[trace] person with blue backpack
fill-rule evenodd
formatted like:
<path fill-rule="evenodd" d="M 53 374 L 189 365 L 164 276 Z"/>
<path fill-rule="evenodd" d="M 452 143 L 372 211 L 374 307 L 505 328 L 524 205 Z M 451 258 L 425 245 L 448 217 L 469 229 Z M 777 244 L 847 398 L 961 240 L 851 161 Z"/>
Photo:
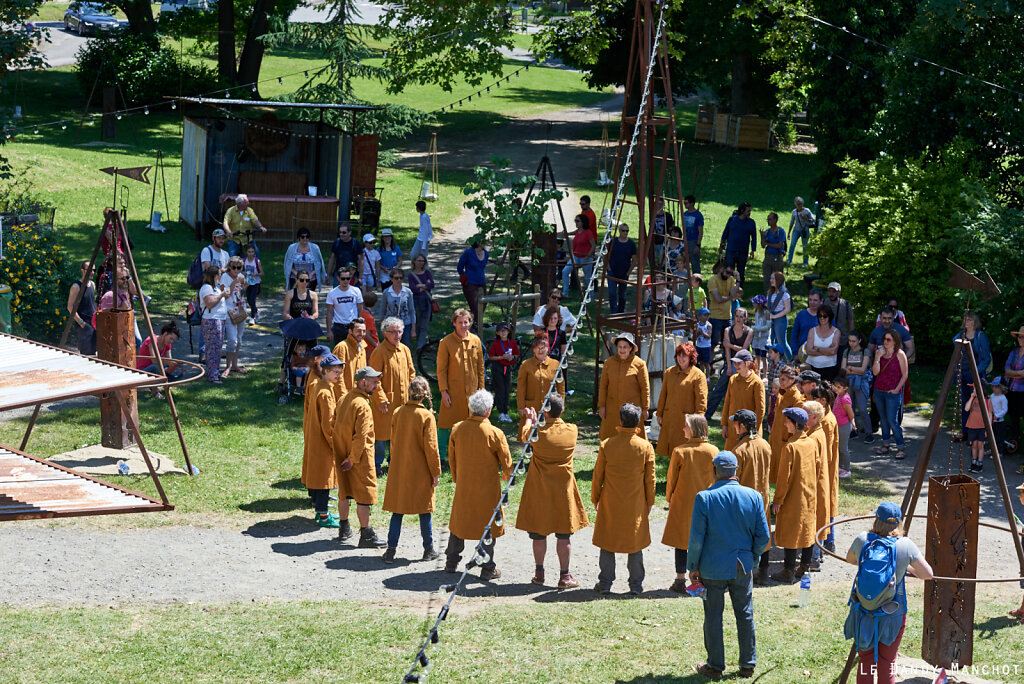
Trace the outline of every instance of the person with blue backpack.
<path fill-rule="evenodd" d="M 860 534 L 855 538 L 847 554 L 847 561 L 858 566 L 849 601 L 850 611 L 844 626 L 845 639 L 855 639 L 859 657 L 856 684 L 895 683 L 894 665 L 905 629 L 907 608 L 905 577 L 908 572 L 913 576 L 923 580 L 933 578 L 933 571 L 914 542 L 902 535 L 902 511 L 896 503 L 882 502 L 876 510 L 872 530 Z"/>

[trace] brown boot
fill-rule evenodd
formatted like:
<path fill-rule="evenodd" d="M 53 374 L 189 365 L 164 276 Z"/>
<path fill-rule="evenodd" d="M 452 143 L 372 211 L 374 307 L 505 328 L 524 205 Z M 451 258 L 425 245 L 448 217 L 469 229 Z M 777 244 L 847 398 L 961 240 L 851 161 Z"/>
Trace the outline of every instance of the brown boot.
<path fill-rule="evenodd" d="M 781 571 L 775 574 L 771 575 L 771 579 L 777 582 L 788 584 L 792 584 L 796 581 L 797 577 L 795 570 L 791 568 L 783 568 Z"/>
<path fill-rule="evenodd" d="M 759 567 L 755 573 L 753 579 L 753 583 L 758 586 L 769 586 L 769 577 L 767 569 Z"/>

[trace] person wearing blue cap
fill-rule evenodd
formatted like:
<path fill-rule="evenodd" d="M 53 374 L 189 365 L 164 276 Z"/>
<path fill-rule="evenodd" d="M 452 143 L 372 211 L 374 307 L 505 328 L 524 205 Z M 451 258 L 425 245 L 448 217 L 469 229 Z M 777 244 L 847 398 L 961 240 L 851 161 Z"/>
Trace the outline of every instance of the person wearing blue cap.
<path fill-rule="evenodd" d="M 793 407 L 783 410 L 785 428 L 790 435 L 779 465 L 777 484 L 771 509 L 776 516 L 775 543 L 784 549 L 784 565 L 781 571 L 771 576 L 773 580 L 786 583 L 792 583 L 808 571 L 812 557 L 815 533 L 817 529 L 817 443 L 803 433 L 808 421 L 808 413 L 802 408 Z M 800 565 L 796 566 L 798 551 L 800 555 Z"/>
<path fill-rule="evenodd" d="M 705 585 L 707 591 L 704 603 L 704 638 L 708 661 L 697 668 L 699 673 L 713 680 L 720 680 L 725 668 L 725 658 L 722 622 L 725 592 L 729 592 L 737 625 L 739 645 L 739 675 L 747 679 L 753 676 L 757 661 L 753 612 L 753 580 L 755 561 L 769 547 L 769 529 L 761 493 L 739 484 L 737 472 L 739 461 L 731 451 L 721 451 L 713 460 L 716 482 L 697 494 L 694 502 L 689 539 L 687 566 L 692 583 Z"/>
<path fill-rule="evenodd" d="M 709 320 L 710 314 L 710 310 L 706 307 L 702 307 L 697 310 L 697 321 L 695 341 L 695 345 L 698 356 L 698 364 L 701 371 L 708 377 L 710 377 L 712 356 L 712 325 Z"/>
<path fill-rule="evenodd" d="M 329 491 L 337 486 L 337 475 L 333 447 L 333 424 L 336 405 L 332 384 L 338 382 L 344 364 L 328 351 L 319 362 L 319 375 L 308 384 L 306 395 L 307 404 L 303 419 L 304 450 L 301 474 L 301 482 L 306 486 L 315 511 L 317 525 L 326 528 L 339 528 L 339 520 L 329 512 Z"/>
<path fill-rule="evenodd" d="M 896 659 L 905 628 L 907 608 L 905 577 L 908 573 L 922 580 L 932 579 L 934 572 L 915 543 L 902 535 L 902 511 L 894 502 L 883 502 L 876 508 L 872 529 L 861 533 L 855 538 L 846 556 L 847 562 L 859 566 L 850 597 L 850 610 L 844 626 L 844 636 L 848 639 L 855 639 L 859 657 L 857 684 L 895 682 L 893 665 Z"/>

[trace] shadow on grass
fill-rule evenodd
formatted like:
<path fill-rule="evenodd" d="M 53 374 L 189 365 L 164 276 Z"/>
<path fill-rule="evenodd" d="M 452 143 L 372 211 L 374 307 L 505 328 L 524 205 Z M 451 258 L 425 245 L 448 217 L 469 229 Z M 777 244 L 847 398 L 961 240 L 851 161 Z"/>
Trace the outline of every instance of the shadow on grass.
<path fill-rule="evenodd" d="M 291 478 L 293 479 L 279 481 L 270 485 L 271 489 L 277 489 L 290 490 L 303 491 L 307 488 L 301 482 L 300 478 Z"/>
<path fill-rule="evenodd" d="M 243 530 L 241 534 L 257 538 L 267 538 L 292 537 L 308 533 L 318 529 L 311 522 L 311 516 L 300 516 L 296 515 L 285 519 L 267 520 L 256 523 Z"/>
<path fill-rule="evenodd" d="M 853 495 L 871 498 L 883 498 L 892 496 L 892 488 L 882 480 L 871 478 L 854 478 L 844 480 L 842 488 L 846 493 Z"/>
<path fill-rule="evenodd" d="M 1000 616 L 991 618 L 984 621 L 977 621 L 975 624 L 975 630 L 979 639 L 990 639 L 996 636 L 997 632 L 1003 629 L 1021 627 L 1019 621 L 1007 615 Z"/>
<path fill-rule="evenodd" d="M 293 497 L 275 497 L 238 505 L 238 509 L 252 513 L 275 513 L 306 509 L 309 507 L 309 499 Z"/>

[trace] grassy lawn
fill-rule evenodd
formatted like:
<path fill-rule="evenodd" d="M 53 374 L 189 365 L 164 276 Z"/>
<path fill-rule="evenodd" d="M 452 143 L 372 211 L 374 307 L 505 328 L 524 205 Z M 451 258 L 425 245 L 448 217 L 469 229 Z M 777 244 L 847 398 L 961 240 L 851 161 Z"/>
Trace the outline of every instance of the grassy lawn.
<path fill-rule="evenodd" d="M 292 603 L 76 608 L 0 609 L 0 678 L 9 682 L 148 680 L 216 682 L 337 681 L 353 682 L 400 681 L 427 626 L 420 610 L 389 609 L 355 602 Z M 595 599 L 590 592 L 571 592 L 562 603 L 555 592 L 537 592 L 536 598 L 520 604 L 462 600 L 440 629 L 441 641 L 428 652 L 433 665 L 428 681 L 647 682 L 704 682 L 691 668 L 704 659 L 700 602 L 685 599 L 633 600 Z M 847 584 L 815 585 L 812 609 L 796 608 L 796 588 L 756 589 L 758 681 L 764 683 L 829 682 L 840 672 L 849 647 L 841 635 L 846 612 Z M 1008 591 L 983 585 L 978 590 L 974 663 L 1011 668 L 1005 682 L 1019 679 L 1018 649 L 1024 647 L 1024 632 L 1004 613 L 1015 597 Z M 921 582 L 908 583 L 911 609 L 901 651 L 918 656 L 921 638 Z M 727 668 L 734 677 L 737 654 L 735 624 L 727 607 L 724 621 Z"/>

